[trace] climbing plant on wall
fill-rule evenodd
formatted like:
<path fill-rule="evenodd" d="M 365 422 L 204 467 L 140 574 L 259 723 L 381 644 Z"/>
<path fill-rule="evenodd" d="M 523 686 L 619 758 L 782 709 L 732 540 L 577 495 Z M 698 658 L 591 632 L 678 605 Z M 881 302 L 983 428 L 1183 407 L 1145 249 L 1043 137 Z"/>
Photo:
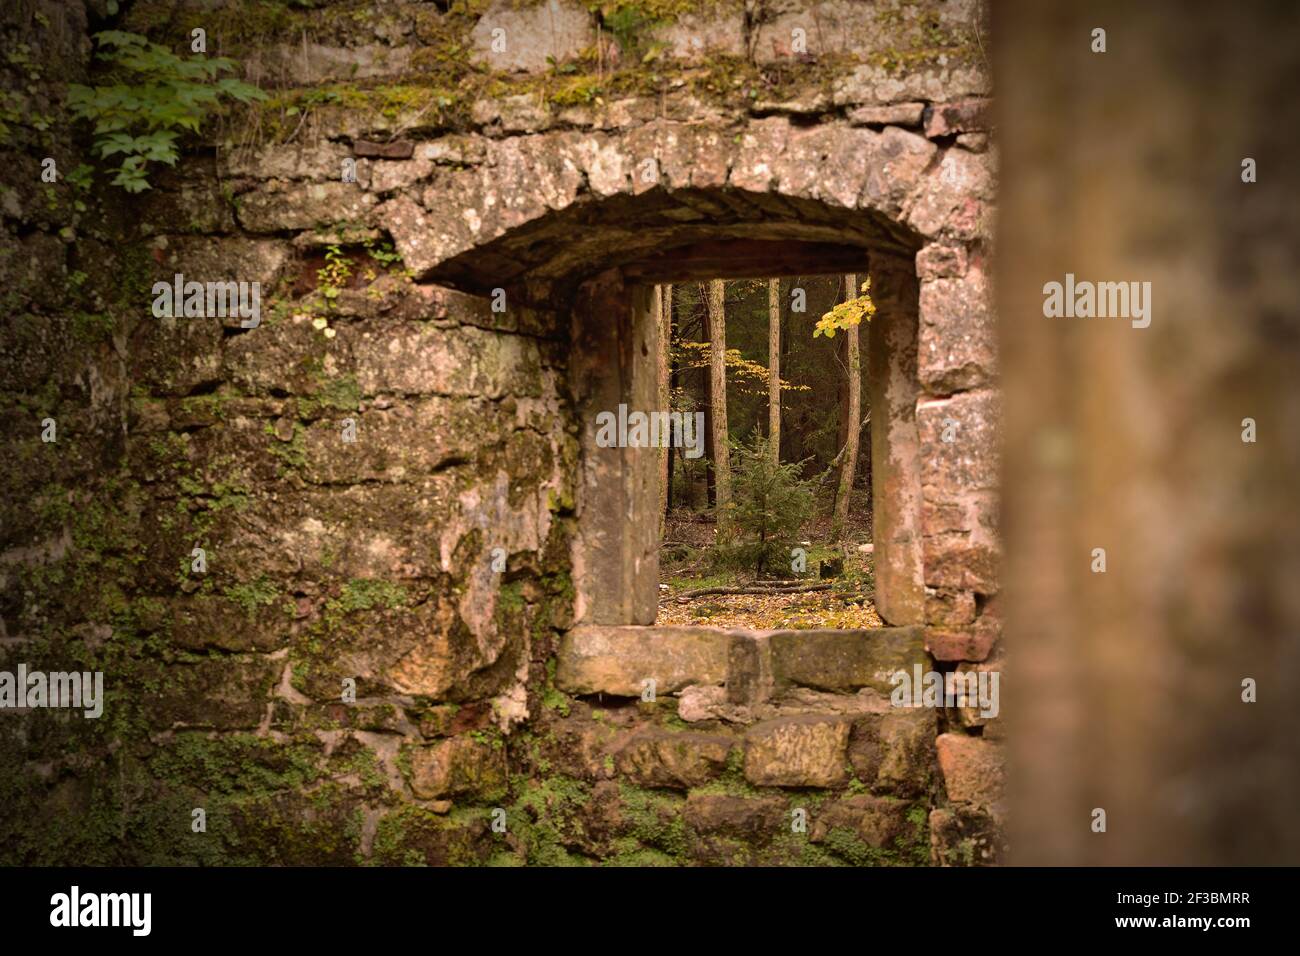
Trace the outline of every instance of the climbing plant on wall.
<path fill-rule="evenodd" d="M 198 55 L 183 58 L 137 34 L 119 31 L 106 31 L 96 34 L 97 58 L 110 65 L 105 86 L 70 85 L 68 101 L 75 117 L 93 123 L 94 151 L 101 159 L 122 156 L 111 183 L 135 194 L 149 188 L 148 164 L 158 162 L 174 166 L 179 156 L 178 139 L 184 131 L 198 132 L 205 115 L 223 96 L 242 102 L 267 98 L 258 88 L 233 78 L 220 76 L 233 70 L 236 64 L 227 58 Z"/>

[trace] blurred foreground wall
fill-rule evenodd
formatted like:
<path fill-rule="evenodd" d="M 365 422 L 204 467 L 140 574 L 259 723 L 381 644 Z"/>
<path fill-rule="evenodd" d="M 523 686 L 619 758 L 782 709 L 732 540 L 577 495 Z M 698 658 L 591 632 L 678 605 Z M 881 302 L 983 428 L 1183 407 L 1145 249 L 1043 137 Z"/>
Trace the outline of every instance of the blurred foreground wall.
<path fill-rule="evenodd" d="M 1300 444 L 1300 165 L 1296 157 L 1300 128 L 1300 8 L 1293 4 L 1074 4 L 1011 2 L 995 6 L 995 81 L 1003 162 L 998 264 L 1007 414 L 1005 525 L 1011 610 L 1007 712 L 1013 723 L 1013 848 L 1020 863 L 1205 864 L 1300 863 L 1300 523 L 1295 505 Z M 1044 283 L 1065 281 L 1068 272 L 1079 282 L 1151 282 L 1150 325 L 1126 318 L 1044 317 Z M 1257 703 L 1242 702 L 1246 678 L 1257 681 Z M 1092 52 L 1095 28 L 1106 30 L 1106 52 Z M 1246 158 L 1257 163 L 1257 182 L 1242 182 Z M 1092 830 L 1097 808 L 1106 811 L 1105 833 Z M 1242 441 L 1247 417 L 1256 423 L 1256 441 Z M 1105 550 L 1105 573 L 1093 572 L 1098 547 Z"/>

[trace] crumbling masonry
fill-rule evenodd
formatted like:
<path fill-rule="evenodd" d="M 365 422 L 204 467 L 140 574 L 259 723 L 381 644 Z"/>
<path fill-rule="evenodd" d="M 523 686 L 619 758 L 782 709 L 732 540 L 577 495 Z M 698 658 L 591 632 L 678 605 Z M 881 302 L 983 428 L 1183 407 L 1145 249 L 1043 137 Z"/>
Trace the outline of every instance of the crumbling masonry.
<path fill-rule="evenodd" d="M 616 37 L 581 3 L 338 3 L 249 22 L 192 4 L 139 1 L 112 24 L 178 48 L 196 23 L 273 98 L 205 127 L 206 142 L 137 199 L 98 184 L 88 203 L 67 182 L 40 186 L 41 157 L 74 167 L 85 153 L 84 132 L 59 119 L 45 131 L 14 121 L 4 171 L 4 493 L 0 549 L 0 667 L 103 670 L 109 698 L 100 721 L 46 710 L 0 716 L 0 861 L 11 863 L 421 863 L 984 864 L 1002 855 L 1002 729 L 973 710 L 890 707 L 892 671 L 1000 669 L 996 349 L 987 278 L 995 179 L 979 9 L 969 2 L 645 3 L 642 32 Z M 880 312 L 870 331 L 877 599 L 884 630 L 751 632 L 654 627 L 653 471 L 630 450 L 595 447 L 591 409 L 652 400 L 652 282 L 751 271 L 790 256 L 872 276 Z M 60 81 L 85 78 L 104 9 L 38 0 L 4 26 L 49 79 L 25 114 L 60 116 Z M 152 316 L 150 286 L 177 275 L 259 283 L 262 321 Z M 57 441 L 41 441 L 43 419 L 57 421 Z"/>

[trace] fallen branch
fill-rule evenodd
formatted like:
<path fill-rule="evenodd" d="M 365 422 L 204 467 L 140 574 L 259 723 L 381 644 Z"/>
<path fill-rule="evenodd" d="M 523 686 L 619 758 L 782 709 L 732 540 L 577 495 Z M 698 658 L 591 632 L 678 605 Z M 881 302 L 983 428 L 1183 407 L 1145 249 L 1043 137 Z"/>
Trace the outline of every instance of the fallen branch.
<path fill-rule="evenodd" d="M 692 590 L 675 596 L 680 603 L 685 603 L 694 598 L 712 595 L 746 595 L 751 594 L 772 596 L 815 592 L 830 590 L 832 586 L 829 582 L 795 587 L 782 587 L 778 588 L 749 586 L 745 587 L 715 587 Z"/>

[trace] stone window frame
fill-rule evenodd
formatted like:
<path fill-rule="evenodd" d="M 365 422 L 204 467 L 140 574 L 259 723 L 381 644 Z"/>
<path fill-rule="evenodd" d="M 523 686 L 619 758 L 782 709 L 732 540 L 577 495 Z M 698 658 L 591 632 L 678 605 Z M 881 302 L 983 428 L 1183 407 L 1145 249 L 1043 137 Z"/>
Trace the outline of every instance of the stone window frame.
<path fill-rule="evenodd" d="M 713 687 L 733 705 L 759 704 L 792 683 L 845 693 L 869 687 L 887 695 L 892 670 L 924 659 L 924 593 L 921 546 L 921 465 L 916 410 L 921 389 L 917 374 L 918 282 L 913 258 L 890 251 L 844 245 L 832 254 L 818 243 L 822 273 L 855 271 L 872 275 L 880 309 L 868 329 L 868 391 L 873 417 L 871 444 L 877 606 L 884 629 L 768 630 L 657 625 L 659 464 L 655 448 L 600 448 L 595 441 L 595 415 L 620 405 L 650 410 L 657 405 L 658 282 L 755 276 L 753 262 L 738 258 L 733 269 L 713 258 L 709 276 L 683 265 L 635 263 L 607 270 L 579 286 L 570 309 L 572 398 L 580 436 L 577 530 L 573 540 L 574 624 L 561 643 L 556 685 L 569 693 L 637 696 Z M 828 667 L 809 668 L 798 646 L 823 656 Z M 806 263 L 784 274 L 812 274 L 820 270 Z"/>

